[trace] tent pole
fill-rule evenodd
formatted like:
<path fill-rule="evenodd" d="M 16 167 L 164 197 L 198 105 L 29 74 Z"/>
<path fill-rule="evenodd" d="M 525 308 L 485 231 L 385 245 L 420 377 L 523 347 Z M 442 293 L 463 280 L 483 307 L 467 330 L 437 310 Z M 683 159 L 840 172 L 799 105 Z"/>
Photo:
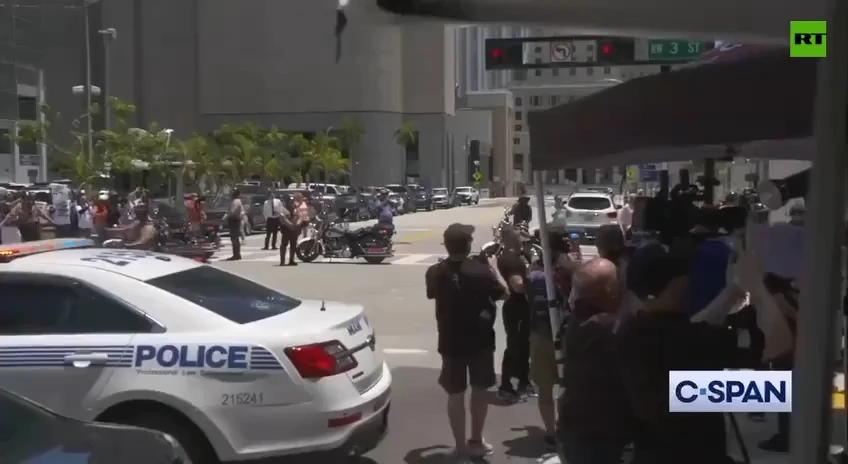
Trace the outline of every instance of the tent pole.
<path fill-rule="evenodd" d="M 552 258 L 550 238 L 548 233 L 544 194 L 543 173 L 537 170 L 533 173 L 536 190 L 537 213 L 541 243 L 543 251 L 542 257 L 544 268 L 550 322 L 554 338 L 555 354 L 558 371 L 558 377 L 561 383 L 564 376 L 564 360 L 563 343 L 558 331 L 561 326 L 560 309 L 556 300 L 556 294 L 554 285 L 554 271 Z"/>
<path fill-rule="evenodd" d="M 793 405 L 791 435 L 791 464 L 820 464 L 827 459 L 831 437 L 832 414 L 831 399 L 835 335 L 833 328 L 842 303 L 841 248 L 844 238 L 846 171 L 846 118 L 848 71 L 848 30 L 835 25 L 848 24 L 848 3 L 843 0 L 828 0 L 828 58 L 822 59 L 819 65 L 814 133 L 817 149 L 813 163 L 809 188 L 809 219 L 805 227 L 805 272 L 802 276 L 793 379 Z"/>

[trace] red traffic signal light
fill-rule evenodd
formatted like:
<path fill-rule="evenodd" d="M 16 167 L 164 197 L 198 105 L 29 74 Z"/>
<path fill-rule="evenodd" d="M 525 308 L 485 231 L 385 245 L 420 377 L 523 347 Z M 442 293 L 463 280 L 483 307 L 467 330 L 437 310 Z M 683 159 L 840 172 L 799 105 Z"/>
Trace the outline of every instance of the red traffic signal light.
<path fill-rule="evenodd" d="M 609 55 L 611 54 L 613 50 L 611 45 L 609 44 L 605 44 L 601 46 L 601 51 L 603 55 Z"/>
<path fill-rule="evenodd" d="M 500 59 L 502 55 L 502 50 L 498 48 L 493 48 L 490 53 L 493 59 Z"/>

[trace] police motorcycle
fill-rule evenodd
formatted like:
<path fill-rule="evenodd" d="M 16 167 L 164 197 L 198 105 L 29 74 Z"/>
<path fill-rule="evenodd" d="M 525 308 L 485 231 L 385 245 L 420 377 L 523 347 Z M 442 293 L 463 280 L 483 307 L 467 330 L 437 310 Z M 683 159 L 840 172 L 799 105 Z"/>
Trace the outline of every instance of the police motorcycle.
<path fill-rule="evenodd" d="M 511 223 L 509 216 L 510 211 L 510 207 L 505 207 L 502 216 L 497 225 L 492 227 L 493 240 L 485 243 L 481 249 L 481 254 L 487 256 L 498 256 L 502 250 L 502 232 L 503 228 L 509 226 Z"/>
<path fill-rule="evenodd" d="M 296 254 L 299 260 L 306 263 L 312 262 L 320 256 L 328 258 L 357 258 L 362 257 L 368 264 L 381 264 L 385 259 L 394 256 L 394 250 L 392 240 L 394 229 L 380 225 L 368 226 L 352 230 L 347 223 L 341 222 L 336 217 L 326 217 L 314 224 L 315 229 L 313 234 L 301 240 L 296 249 Z"/>
<path fill-rule="evenodd" d="M 505 207 L 503 214 L 497 225 L 492 227 L 493 236 L 493 240 L 484 244 L 481 248 L 480 254 L 488 257 L 495 256 L 499 256 L 503 249 L 502 232 L 504 227 L 512 227 L 511 218 L 511 207 Z M 521 236 L 522 248 L 522 253 L 528 263 L 534 262 L 542 256 L 542 250 L 541 243 L 533 240 L 533 236 L 529 231 L 529 224 L 523 221 L 515 226 L 518 229 Z"/>
<path fill-rule="evenodd" d="M 218 249 L 215 243 L 204 239 L 200 239 L 198 235 L 189 231 L 183 231 L 182 236 L 177 237 L 171 231 L 166 219 L 158 216 L 154 210 L 151 215 L 156 219 L 149 219 L 156 231 L 152 251 L 189 258 L 202 263 L 208 262 Z M 119 228 L 107 230 L 107 239 L 102 243 L 103 248 L 132 249 L 126 244 L 131 241 L 126 238 L 127 228 Z"/>

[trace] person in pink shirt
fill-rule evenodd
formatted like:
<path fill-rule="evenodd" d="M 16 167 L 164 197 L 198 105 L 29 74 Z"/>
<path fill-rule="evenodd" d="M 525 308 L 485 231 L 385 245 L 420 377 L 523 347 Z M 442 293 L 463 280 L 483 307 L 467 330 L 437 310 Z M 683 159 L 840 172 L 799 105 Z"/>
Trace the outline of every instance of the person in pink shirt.
<path fill-rule="evenodd" d="M 305 234 L 306 231 L 306 226 L 309 222 L 309 205 L 302 193 L 296 193 L 294 196 L 293 203 L 294 209 L 293 214 L 296 220 L 296 227 Z"/>

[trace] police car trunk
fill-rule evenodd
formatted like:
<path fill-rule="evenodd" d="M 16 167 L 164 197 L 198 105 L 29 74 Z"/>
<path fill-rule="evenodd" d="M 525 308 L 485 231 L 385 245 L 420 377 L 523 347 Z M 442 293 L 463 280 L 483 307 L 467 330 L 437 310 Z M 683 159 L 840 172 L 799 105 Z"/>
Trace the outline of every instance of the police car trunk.
<path fill-rule="evenodd" d="M 0 279 L 55 274 L 98 288 L 144 313 L 155 329 L 130 336 L 119 361 L 110 354 L 106 366 L 131 368 L 132 372 L 174 370 L 175 394 L 185 396 L 187 389 L 198 394 L 196 401 L 209 401 L 207 405 L 195 404 L 215 421 L 226 422 L 226 429 L 236 435 L 238 430 L 254 430 L 249 434 L 240 434 L 238 442 L 288 439 L 298 447 L 322 449 L 348 439 L 355 428 L 386 420 L 391 379 L 362 306 L 337 302 L 299 300 L 234 274 L 184 258 L 145 251 L 92 248 L 91 241 L 55 239 L 0 247 Z M 210 395 L 209 388 L 229 388 L 220 392 L 226 400 L 231 385 L 206 381 L 215 369 L 230 374 L 241 372 L 257 377 L 255 390 L 263 393 L 243 400 L 264 403 L 263 416 L 220 407 L 217 391 Z M 78 355 L 91 356 L 96 334 L 77 350 L 65 341 L 66 352 L 57 355 L 56 362 L 60 364 Z M 110 389 L 137 389 L 138 378 L 112 374 Z M 157 389 L 168 393 L 165 380 L 173 377 L 156 375 Z M 285 414 L 301 414 L 304 418 L 279 424 Z M 324 442 L 314 432 L 317 427 L 325 431 Z M 262 456 L 270 452 L 264 444 Z M 244 385 L 234 390 L 251 390 Z M 5 345 L 0 335 L 0 351 Z M 186 371 L 198 371 L 197 377 Z"/>

